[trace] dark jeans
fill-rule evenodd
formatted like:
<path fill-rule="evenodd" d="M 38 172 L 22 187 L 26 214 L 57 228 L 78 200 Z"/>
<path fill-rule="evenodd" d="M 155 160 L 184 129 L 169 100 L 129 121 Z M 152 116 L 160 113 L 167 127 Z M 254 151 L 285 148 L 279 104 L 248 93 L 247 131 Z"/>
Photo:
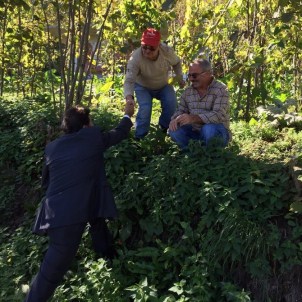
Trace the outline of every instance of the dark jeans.
<path fill-rule="evenodd" d="M 31 285 L 30 290 L 24 302 L 46 302 L 53 294 L 56 288 L 62 281 L 64 276 L 71 264 L 76 254 L 86 225 L 86 223 L 82 223 L 80 224 L 72 225 L 48 230 L 49 242 L 49 246 L 39 270 L 38 274 L 34 278 Z M 113 248 L 113 240 L 111 235 L 103 218 L 99 218 L 89 223 L 91 224 L 90 233 L 92 240 L 93 247 L 96 253 L 102 256 L 108 256 Z"/>

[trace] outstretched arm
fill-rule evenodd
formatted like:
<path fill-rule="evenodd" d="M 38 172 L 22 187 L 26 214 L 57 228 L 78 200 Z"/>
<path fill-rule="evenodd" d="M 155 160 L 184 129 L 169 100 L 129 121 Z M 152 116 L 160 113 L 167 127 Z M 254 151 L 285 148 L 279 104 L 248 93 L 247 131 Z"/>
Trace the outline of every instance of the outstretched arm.
<path fill-rule="evenodd" d="M 103 133 L 104 148 L 107 149 L 112 146 L 117 144 L 128 137 L 131 128 L 133 124 L 131 120 L 132 115 L 133 117 L 134 111 L 134 104 L 128 101 L 125 105 L 125 115 L 120 122 L 117 127 L 107 132 Z"/>

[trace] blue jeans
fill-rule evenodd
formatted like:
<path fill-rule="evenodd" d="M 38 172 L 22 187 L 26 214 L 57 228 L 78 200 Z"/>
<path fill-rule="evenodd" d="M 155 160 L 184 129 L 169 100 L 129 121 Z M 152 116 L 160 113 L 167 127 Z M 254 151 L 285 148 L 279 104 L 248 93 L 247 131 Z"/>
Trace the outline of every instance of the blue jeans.
<path fill-rule="evenodd" d="M 173 86 L 168 84 L 162 88 L 157 90 L 152 90 L 135 83 L 135 92 L 138 104 L 139 105 L 136 120 L 136 129 L 135 136 L 138 138 L 143 138 L 149 131 L 151 118 L 152 108 L 152 99 L 155 98 L 159 100 L 161 104 L 162 111 L 159 120 L 159 125 L 164 129 L 168 129 L 171 118 L 176 109 L 177 100 L 175 92 Z"/>
<path fill-rule="evenodd" d="M 190 139 L 195 140 L 199 140 L 203 142 L 206 146 L 214 139 L 218 139 L 219 145 L 224 147 L 228 144 L 229 140 L 229 135 L 228 131 L 223 124 L 206 124 L 201 127 L 200 131 L 192 129 L 192 125 L 188 124 L 180 127 L 175 131 L 169 131 L 169 134 L 172 140 L 177 143 L 178 146 L 183 150 L 187 148 Z"/>

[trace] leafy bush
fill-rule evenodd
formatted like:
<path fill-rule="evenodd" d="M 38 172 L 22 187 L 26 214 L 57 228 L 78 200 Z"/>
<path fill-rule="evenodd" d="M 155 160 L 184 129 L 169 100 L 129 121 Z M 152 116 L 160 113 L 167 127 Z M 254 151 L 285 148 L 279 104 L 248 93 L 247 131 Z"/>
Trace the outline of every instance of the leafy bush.
<path fill-rule="evenodd" d="M 31 204 L 39 198 L 40 176 L 42 164 L 43 152 L 46 143 L 55 137 L 58 123 L 58 114 L 49 102 L 42 102 L 37 96 L 37 99 L 9 100 L 3 100 L 0 104 L 0 129 L 1 133 L 0 140 L 0 181 L 6 185 L 0 188 L 0 213 L 9 219 L 14 212 L 21 212 L 17 208 L 23 207 L 27 199 Z M 22 204 L 16 202 L 22 199 Z"/>
<path fill-rule="evenodd" d="M 0 154 L 1 164 L 12 165 L 16 164 L 21 169 L 20 173 L 28 174 L 29 179 L 32 172 L 35 173 L 38 171 L 32 171 L 33 167 L 37 167 L 41 162 L 41 160 L 43 149 L 47 141 L 53 139 L 53 129 L 58 123 L 57 113 L 49 103 L 41 103 L 34 100 L 28 100 L 24 99 L 22 102 L 15 100 L 3 100 L 0 106 L 0 129 L 4 134 L 1 138 L 1 145 Z"/>
<path fill-rule="evenodd" d="M 20 301 L 24 296 L 23 290 L 24 292 L 27 288 L 26 283 L 37 271 L 44 251 L 45 251 L 45 238 L 41 238 L 33 237 L 30 231 L 30 226 L 28 223 L 14 231 L 12 235 L 7 228 L 0 228 L 0 240 L 1 244 L 0 257 L 1 258 L 0 265 L 0 301 Z M 33 217 L 27 217 L 27 220 L 31 219 Z"/>
<path fill-rule="evenodd" d="M 189 153 L 183 154 L 156 126 L 156 113 L 149 134 L 145 139 L 138 142 L 131 138 L 106 152 L 106 170 L 115 195 L 120 214 L 118 220 L 111 221 L 109 225 L 114 235 L 118 256 L 111 264 L 101 259 L 96 260 L 90 249 L 89 235 L 85 233 L 76 260 L 65 278 L 65 282 L 58 288 L 52 301 L 206 301 L 280 301 L 288 296 L 297 297 L 301 294 L 301 268 L 302 260 L 301 240 L 302 233 L 301 212 L 290 210 L 298 192 L 294 189 L 287 163 L 294 157 L 298 164 L 302 158 L 302 135 L 293 128 L 285 128 L 280 132 L 273 128 L 268 128 L 265 121 L 250 124 L 232 122 L 233 140 L 227 149 L 202 148 L 199 143 L 191 143 Z M 0 192 L 0 211 L 5 212 L 10 202 L 20 201 L 20 193 L 14 194 L 21 184 L 31 183 L 31 190 L 27 191 L 26 199 L 38 200 L 39 166 L 47 132 L 38 130 L 41 120 L 52 127 L 58 126 L 57 113 L 46 104 L 26 101 L 22 105 L 12 102 L 2 103 L 0 124 L 6 139 L 1 147 L 1 166 L 6 172 L 0 175 L 6 186 Z M 4 260 L 0 264 L 1 299 L 14 302 L 22 299 L 32 277 L 36 273 L 46 247 L 45 238 L 36 238 L 30 234 L 30 225 L 33 219 L 33 209 L 28 209 L 19 228 L 13 230 L 1 228 L 0 233 L 0 258 Z M 123 101 L 104 100 L 92 111 L 94 122 L 106 130 L 115 126 L 122 115 Z M 59 131 L 54 131 L 48 138 L 55 138 Z"/>

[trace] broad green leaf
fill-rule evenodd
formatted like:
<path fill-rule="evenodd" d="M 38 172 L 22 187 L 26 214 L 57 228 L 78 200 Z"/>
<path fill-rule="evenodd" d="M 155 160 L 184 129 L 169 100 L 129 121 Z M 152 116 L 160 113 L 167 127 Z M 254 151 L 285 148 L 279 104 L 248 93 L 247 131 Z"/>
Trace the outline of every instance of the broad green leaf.
<path fill-rule="evenodd" d="M 131 234 L 132 230 L 132 226 L 129 222 L 128 224 L 123 226 L 120 231 L 120 236 L 123 241 L 127 240 Z"/>
<path fill-rule="evenodd" d="M 277 44 L 280 48 L 285 48 L 285 45 L 284 40 L 280 40 Z"/>
<path fill-rule="evenodd" d="M 262 56 L 258 56 L 254 58 L 255 63 L 262 64 L 264 63 L 265 59 L 266 58 Z"/>
<path fill-rule="evenodd" d="M 101 86 L 100 91 L 105 93 L 109 92 L 112 87 L 114 83 L 114 81 L 110 81 Z"/>
<path fill-rule="evenodd" d="M 136 256 L 145 257 L 157 257 L 159 252 L 159 249 L 154 247 L 146 247 L 139 249 L 139 251 L 135 254 Z"/>
<path fill-rule="evenodd" d="M 273 35 L 275 35 L 279 34 L 282 30 L 281 27 L 277 26 L 276 26 L 273 33 L 275 34 Z"/>
<path fill-rule="evenodd" d="M 293 18 L 294 14 L 291 12 L 287 13 L 282 14 L 281 19 L 284 23 L 286 23 L 290 22 Z"/>
<path fill-rule="evenodd" d="M 252 118 L 251 118 L 249 122 L 250 127 L 251 126 L 254 126 L 258 124 L 258 121 L 256 119 Z"/>
<path fill-rule="evenodd" d="M 297 213 L 302 213 L 302 201 L 297 201 L 293 202 L 290 206 L 290 211 Z"/>
<path fill-rule="evenodd" d="M 289 2 L 291 1 L 287 0 L 279 0 L 279 6 L 285 7 L 285 6 L 289 5 Z"/>

